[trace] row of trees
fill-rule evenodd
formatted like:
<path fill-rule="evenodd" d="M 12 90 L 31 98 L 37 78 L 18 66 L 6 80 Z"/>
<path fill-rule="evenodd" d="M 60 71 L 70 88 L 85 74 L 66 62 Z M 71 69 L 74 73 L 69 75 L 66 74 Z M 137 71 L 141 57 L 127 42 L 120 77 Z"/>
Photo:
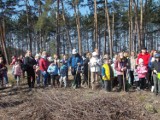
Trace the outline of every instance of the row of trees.
<path fill-rule="evenodd" d="M 112 58 L 114 52 L 117 52 L 122 50 L 127 51 L 138 51 L 141 47 L 145 46 L 149 49 L 159 49 L 160 36 L 160 1 L 156 0 L 90 0 L 20 0 L 0 0 L 0 36 L 1 50 L 5 55 L 8 62 L 10 55 L 17 54 L 22 54 L 24 50 L 30 49 L 34 53 L 44 50 L 46 50 L 53 54 L 53 53 L 62 54 L 70 54 L 72 48 L 78 48 L 80 55 L 87 51 L 93 51 L 94 48 L 98 48 L 102 54 L 109 53 Z M 89 10 L 87 14 L 84 14 L 80 12 L 85 6 L 89 6 Z M 73 9 L 73 15 L 71 11 L 72 11 Z"/>

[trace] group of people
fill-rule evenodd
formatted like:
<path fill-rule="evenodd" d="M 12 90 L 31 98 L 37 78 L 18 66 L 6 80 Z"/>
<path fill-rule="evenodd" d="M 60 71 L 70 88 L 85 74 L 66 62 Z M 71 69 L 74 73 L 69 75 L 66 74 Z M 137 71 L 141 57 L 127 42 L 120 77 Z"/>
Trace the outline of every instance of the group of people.
<path fill-rule="evenodd" d="M 134 88 L 138 91 L 153 88 L 156 95 L 160 94 L 160 54 L 155 50 L 153 50 L 149 53 L 146 48 L 142 48 L 142 50 L 137 55 L 134 51 L 129 54 L 128 52 L 121 52 L 117 54 L 116 53 L 112 59 L 108 54 L 102 56 L 99 54 L 98 49 L 95 49 L 93 53 L 86 52 L 82 57 L 75 48 L 72 50 L 72 54 L 68 59 L 67 55 L 63 55 L 62 59 L 59 59 L 55 53 L 53 57 L 48 55 L 46 51 L 44 51 L 41 53 L 37 54 L 33 58 L 31 51 L 27 51 L 24 59 L 22 56 L 18 58 L 12 56 L 12 61 L 11 65 L 13 66 L 12 72 L 16 80 L 18 86 L 21 76 L 25 77 L 24 76 L 25 70 L 27 74 L 28 85 L 30 90 L 35 87 L 35 79 L 37 87 L 41 86 L 46 87 L 50 86 L 57 87 L 68 87 L 68 74 L 70 71 L 73 76 L 73 80 L 72 87 L 77 88 L 81 87 L 85 85 L 91 86 L 92 90 L 100 86 L 107 91 L 112 91 L 114 87 L 119 92 L 122 90 L 126 91 L 130 88 Z M 0 56 L 0 81 L 4 81 L 1 79 L 6 78 L 7 68 L 3 64 L 3 60 Z M 82 83 L 81 80 L 82 75 L 83 76 Z"/>

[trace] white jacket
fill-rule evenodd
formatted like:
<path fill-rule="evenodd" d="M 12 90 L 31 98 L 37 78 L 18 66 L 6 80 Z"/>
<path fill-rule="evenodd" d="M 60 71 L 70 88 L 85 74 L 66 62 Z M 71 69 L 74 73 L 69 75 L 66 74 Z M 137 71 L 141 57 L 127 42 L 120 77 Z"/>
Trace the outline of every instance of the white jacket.
<path fill-rule="evenodd" d="M 100 59 L 97 58 L 99 57 L 92 57 L 90 60 L 89 64 L 90 66 L 90 71 L 93 72 L 100 72 L 101 67 L 101 63 Z"/>

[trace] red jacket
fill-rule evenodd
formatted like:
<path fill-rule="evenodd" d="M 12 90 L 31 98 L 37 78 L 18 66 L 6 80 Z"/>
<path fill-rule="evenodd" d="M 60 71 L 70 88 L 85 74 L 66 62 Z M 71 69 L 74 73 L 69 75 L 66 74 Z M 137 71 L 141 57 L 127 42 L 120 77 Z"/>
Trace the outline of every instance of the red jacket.
<path fill-rule="evenodd" d="M 147 51 L 147 54 L 146 52 L 143 56 L 141 52 L 138 56 L 137 62 L 139 65 L 139 59 L 142 58 L 144 62 L 144 65 L 147 66 L 148 66 L 149 61 L 150 57 L 150 55 Z"/>
<path fill-rule="evenodd" d="M 39 61 L 39 69 L 42 71 L 47 71 L 49 64 L 48 60 L 47 59 L 41 58 Z"/>

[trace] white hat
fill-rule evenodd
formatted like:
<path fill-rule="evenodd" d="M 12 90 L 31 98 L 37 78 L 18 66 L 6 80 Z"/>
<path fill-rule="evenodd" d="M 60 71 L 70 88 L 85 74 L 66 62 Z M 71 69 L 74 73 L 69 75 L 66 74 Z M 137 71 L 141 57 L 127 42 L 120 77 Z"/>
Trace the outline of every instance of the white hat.
<path fill-rule="evenodd" d="M 40 54 L 37 53 L 35 56 L 36 57 L 40 57 Z"/>
<path fill-rule="evenodd" d="M 92 55 L 94 57 L 98 55 L 97 52 L 93 52 Z"/>
<path fill-rule="evenodd" d="M 72 54 L 77 54 L 77 50 L 75 49 L 73 49 L 72 52 Z"/>
<path fill-rule="evenodd" d="M 139 63 L 143 63 L 144 60 L 141 58 L 139 59 Z"/>
<path fill-rule="evenodd" d="M 48 61 L 51 62 L 53 62 L 54 61 L 52 57 L 48 57 Z"/>

